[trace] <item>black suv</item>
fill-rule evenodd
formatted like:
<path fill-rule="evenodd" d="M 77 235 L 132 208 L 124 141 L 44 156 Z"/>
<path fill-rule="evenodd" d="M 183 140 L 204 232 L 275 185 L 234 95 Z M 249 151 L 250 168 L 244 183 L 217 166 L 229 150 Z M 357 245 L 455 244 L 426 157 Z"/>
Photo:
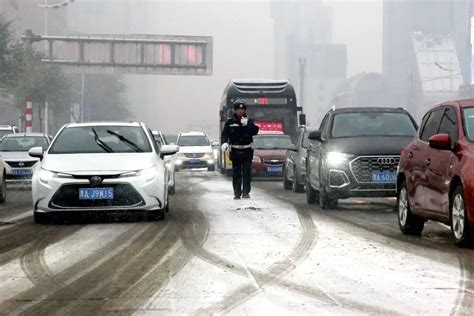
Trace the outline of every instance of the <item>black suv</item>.
<path fill-rule="evenodd" d="M 325 116 L 318 131 L 314 131 L 309 134 L 310 144 L 308 149 L 307 168 L 307 183 L 306 190 L 308 203 L 312 204 L 318 201 L 323 209 L 336 208 L 338 203 L 338 199 L 353 197 L 396 197 L 396 177 L 401 150 L 411 141 L 417 130 L 417 126 L 415 121 L 408 112 L 401 108 L 378 108 L 348 108 L 331 110 Z"/>

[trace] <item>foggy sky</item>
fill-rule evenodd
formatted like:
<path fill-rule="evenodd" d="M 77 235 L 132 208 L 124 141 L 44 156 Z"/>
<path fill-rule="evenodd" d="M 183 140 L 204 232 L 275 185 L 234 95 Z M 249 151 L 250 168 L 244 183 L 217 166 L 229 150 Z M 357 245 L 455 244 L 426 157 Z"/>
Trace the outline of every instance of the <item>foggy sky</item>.
<path fill-rule="evenodd" d="M 270 1 L 210 1 L 190 0 L 186 1 L 134 0 L 79 0 L 69 7 L 69 29 L 82 33 L 195 35 L 210 36 L 214 37 L 214 52 L 213 75 L 209 77 L 187 76 L 127 76 L 128 97 L 137 120 L 143 121 L 153 128 L 166 132 L 177 132 L 190 129 L 203 129 L 215 138 L 218 128 L 218 111 L 223 89 L 228 81 L 233 78 L 273 78 L 273 23 L 270 10 Z M 344 1 L 332 0 L 323 2 L 333 8 L 333 44 L 348 44 L 348 76 L 365 71 L 380 72 L 382 67 L 382 1 Z"/>

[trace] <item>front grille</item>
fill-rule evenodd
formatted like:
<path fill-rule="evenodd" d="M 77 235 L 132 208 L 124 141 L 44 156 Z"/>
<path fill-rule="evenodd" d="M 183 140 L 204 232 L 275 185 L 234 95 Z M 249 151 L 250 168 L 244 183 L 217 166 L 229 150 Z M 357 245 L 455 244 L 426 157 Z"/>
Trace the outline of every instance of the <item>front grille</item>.
<path fill-rule="evenodd" d="M 100 177 L 102 180 L 109 179 L 115 179 L 120 178 L 121 175 L 120 174 L 116 174 L 114 175 L 100 175 Z M 94 176 L 98 176 L 96 175 L 73 175 L 72 177 L 76 179 L 83 179 L 88 180 Z"/>
<path fill-rule="evenodd" d="M 139 193 L 129 184 L 103 184 L 99 187 L 110 187 L 114 189 L 114 198 L 111 200 L 79 200 L 79 188 L 94 188 L 89 184 L 66 184 L 59 189 L 52 198 L 49 206 L 56 209 L 69 208 L 96 208 L 119 207 L 135 207 L 144 205 L 145 203 Z"/>
<path fill-rule="evenodd" d="M 372 157 L 361 157 L 357 158 L 351 162 L 351 169 L 354 176 L 356 180 L 360 183 L 371 183 L 373 174 L 379 172 L 396 172 L 400 160 L 400 156 L 376 156 Z"/>
<path fill-rule="evenodd" d="M 264 164 L 269 165 L 273 165 L 280 166 L 284 164 L 284 160 L 280 159 L 264 159 L 263 162 Z"/>
<path fill-rule="evenodd" d="M 186 153 L 184 154 L 186 158 L 200 158 L 204 157 L 205 154 L 203 153 Z"/>
<path fill-rule="evenodd" d="M 5 161 L 10 167 L 15 168 L 29 168 L 34 166 L 37 162 L 38 161 Z"/>
<path fill-rule="evenodd" d="M 253 82 L 233 81 L 234 84 L 238 91 L 242 93 L 280 93 L 284 91 L 288 85 L 288 81 L 280 81 L 258 82 Z"/>

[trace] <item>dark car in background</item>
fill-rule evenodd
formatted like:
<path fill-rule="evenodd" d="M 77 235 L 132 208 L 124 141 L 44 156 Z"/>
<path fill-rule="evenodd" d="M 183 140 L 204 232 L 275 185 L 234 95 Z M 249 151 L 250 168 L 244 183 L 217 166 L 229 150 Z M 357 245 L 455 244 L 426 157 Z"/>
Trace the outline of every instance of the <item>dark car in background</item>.
<path fill-rule="evenodd" d="M 402 153 L 397 179 L 398 197 L 398 221 L 402 233 L 419 235 L 423 231 L 425 220 L 432 220 L 444 223 L 450 226 L 456 243 L 460 245 L 466 245 L 472 243 L 473 239 L 474 217 L 474 145 L 474 99 L 442 103 L 430 111 L 424 116 L 418 134 Z"/>
<path fill-rule="evenodd" d="M 405 147 L 413 138 L 417 130 L 416 123 L 409 113 L 401 108 L 391 108 L 375 107 L 373 108 L 352 108 L 336 109 L 329 111 L 323 119 L 319 131 L 314 131 L 309 134 L 310 143 L 308 151 L 307 172 L 308 176 L 307 189 L 307 201 L 311 204 L 318 201 L 323 209 L 336 208 L 338 204 L 338 200 L 353 197 L 396 197 L 396 178 L 401 149 Z"/>
<path fill-rule="evenodd" d="M 254 154 L 252 164 L 252 175 L 259 177 L 277 177 L 282 178 L 286 152 L 292 145 L 290 137 L 288 135 L 278 134 L 260 134 L 253 137 L 253 144 Z"/>
<path fill-rule="evenodd" d="M 304 126 L 300 126 L 297 131 L 293 139 L 292 138 L 294 147 L 292 147 L 287 151 L 285 160 L 283 182 L 284 189 L 288 190 L 292 190 L 295 192 L 304 192 L 306 181 L 306 171 L 307 149 L 309 145 L 309 139 L 308 137 L 309 133 L 315 130 Z"/>

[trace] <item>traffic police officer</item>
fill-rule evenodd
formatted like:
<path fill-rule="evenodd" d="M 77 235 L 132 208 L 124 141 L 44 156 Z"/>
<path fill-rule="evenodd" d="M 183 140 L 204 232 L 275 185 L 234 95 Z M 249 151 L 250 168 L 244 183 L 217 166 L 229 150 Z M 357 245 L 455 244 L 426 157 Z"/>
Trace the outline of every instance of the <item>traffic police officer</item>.
<path fill-rule="evenodd" d="M 254 135 L 257 135 L 259 130 L 258 126 L 254 124 L 253 120 L 249 119 L 246 114 L 246 106 L 245 102 L 241 100 L 234 101 L 234 115 L 226 122 L 221 136 L 222 150 L 225 151 L 230 148 L 230 158 L 232 162 L 233 174 L 233 181 L 234 199 L 246 198 L 250 198 L 249 194 L 251 189 L 251 171 L 253 156 L 252 144 Z"/>

